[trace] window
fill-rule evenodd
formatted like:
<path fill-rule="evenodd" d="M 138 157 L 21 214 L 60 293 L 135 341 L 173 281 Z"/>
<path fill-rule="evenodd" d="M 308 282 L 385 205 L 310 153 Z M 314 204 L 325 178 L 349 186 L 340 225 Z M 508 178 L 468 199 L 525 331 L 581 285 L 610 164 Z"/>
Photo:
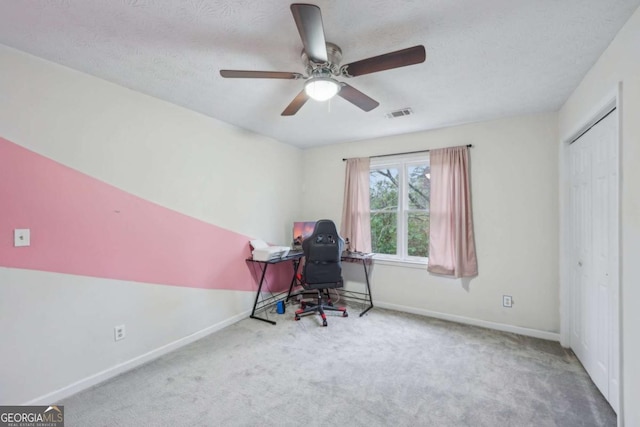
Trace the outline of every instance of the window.
<path fill-rule="evenodd" d="M 428 153 L 422 153 L 418 155 L 395 157 L 384 157 L 371 159 L 370 170 L 370 194 L 372 250 L 383 258 L 412 261 L 425 261 L 428 256 L 429 234 L 430 167 Z"/>

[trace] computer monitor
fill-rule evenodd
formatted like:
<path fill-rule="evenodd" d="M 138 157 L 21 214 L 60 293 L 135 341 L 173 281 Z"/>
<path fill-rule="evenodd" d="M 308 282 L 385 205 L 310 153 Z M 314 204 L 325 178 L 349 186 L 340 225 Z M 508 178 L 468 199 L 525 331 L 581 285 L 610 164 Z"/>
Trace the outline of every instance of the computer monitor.
<path fill-rule="evenodd" d="M 292 244 L 292 248 L 297 249 L 301 249 L 302 242 L 313 233 L 315 227 L 316 221 L 297 221 L 293 223 L 293 230 L 292 237 L 293 235 Z"/>

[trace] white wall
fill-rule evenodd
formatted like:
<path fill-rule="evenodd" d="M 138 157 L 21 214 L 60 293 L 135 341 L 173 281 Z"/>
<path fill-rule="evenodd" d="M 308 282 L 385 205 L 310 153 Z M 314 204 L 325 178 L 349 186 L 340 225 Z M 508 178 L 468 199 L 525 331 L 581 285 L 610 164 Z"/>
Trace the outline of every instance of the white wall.
<path fill-rule="evenodd" d="M 290 165 L 301 156 L 301 150 L 232 126 L 191 111 L 25 54 L 0 45 L 0 136 L 140 197 L 224 228 L 244 234 L 260 236 L 265 240 L 290 239 L 291 208 L 295 203 L 299 191 L 298 184 L 290 180 Z M 261 206 L 261 215 L 256 215 L 256 206 Z"/>
<path fill-rule="evenodd" d="M 287 178 L 292 164 L 300 164 L 302 155 L 299 149 L 230 126 L 196 113 L 25 54 L 0 45 L 0 136 L 70 167 L 155 203 L 238 233 L 278 243 L 288 243 L 292 221 L 300 217 L 297 202 L 301 194 L 298 183 Z M 210 331 L 246 316 L 254 296 L 251 292 L 195 289 L 84 277 L 0 267 L 0 326 L 2 330 L 0 376 L 0 404 L 21 404 L 35 399 L 48 403 L 117 372 L 126 363 L 178 341 L 191 339 L 200 331 Z M 129 337 L 116 344 L 113 338 L 113 327 L 125 322 Z M 12 230 L 0 230 L 3 241 L 10 238 Z"/>
<path fill-rule="evenodd" d="M 640 299 L 640 265 L 638 258 L 640 251 L 640 198 L 638 188 L 640 180 L 640 86 L 640 9 L 638 9 L 629 20 L 568 100 L 559 113 L 559 129 L 560 141 L 564 141 L 590 118 L 615 91 L 618 83 L 622 81 L 621 130 L 622 143 L 621 150 L 621 172 L 622 178 L 621 201 L 621 262 L 622 342 L 623 419 L 626 426 L 640 426 L 640 408 L 637 403 L 640 397 L 640 335 L 637 328 L 640 323 L 640 311 L 636 306 Z"/>
<path fill-rule="evenodd" d="M 344 179 L 344 157 L 357 157 L 460 145 L 471 144 L 471 173 L 474 221 L 479 269 L 479 275 L 467 284 L 460 280 L 447 279 L 430 275 L 424 266 L 391 265 L 376 262 L 372 276 L 374 302 L 389 307 L 464 321 L 556 339 L 559 328 L 558 223 L 558 166 L 556 114 L 543 114 L 485 122 L 400 136 L 321 147 L 304 151 L 304 174 L 303 217 L 311 219 L 325 217 L 340 222 Z M 502 298 L 504 294 L 513 296 L 514 306 L 510 309 L 502 308 Z"/>

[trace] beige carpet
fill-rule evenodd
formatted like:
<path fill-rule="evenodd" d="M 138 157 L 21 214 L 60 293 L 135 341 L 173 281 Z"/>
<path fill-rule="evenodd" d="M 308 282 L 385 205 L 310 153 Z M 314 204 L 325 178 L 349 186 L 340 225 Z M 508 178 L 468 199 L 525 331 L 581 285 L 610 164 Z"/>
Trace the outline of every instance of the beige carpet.
<path fill-rule="evenodd" d="M 321 327 L 318 315 L 294 321 L 291 306 L 284 315 L 268 314 L 278 322 L 275 326 L 253 319 L 246 319 L 188 346 L 63 401 L 67 426 L 316 426 L 325 425 L 360 426 L 616 426 L 616 415 L 593 384 L 573 354 L 564 350 L 557 343 L 375 308 L 361 319 L 354 308 L 346 319 L 329 313 L 329 327 Z"/>

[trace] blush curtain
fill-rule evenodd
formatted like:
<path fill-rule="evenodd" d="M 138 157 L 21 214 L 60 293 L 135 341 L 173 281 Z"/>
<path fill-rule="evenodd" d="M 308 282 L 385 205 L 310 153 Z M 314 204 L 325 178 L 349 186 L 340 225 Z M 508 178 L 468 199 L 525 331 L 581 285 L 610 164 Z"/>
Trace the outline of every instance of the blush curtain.
<path fill-rule="evenodd" d="M 347 160 L 345 176 L 345 186 L 341 228 L 340 232 L 342 237 L 349 239 L 350 246 L 350 250 L 362 252 L 371 252 L 370 211 L 370 197 L 369 190 L 370 162 L 369 158 L 355 158 Z"/>
<path fill-rule="evenodd" d="M 478 271 L 473 228 L 470 187 L 469 164 L 469 149 L 465 146 L 430 150 L 431 183 L 430 206 L 430 231 L 428 269 L 431 273 L 459 278 L 476 276 Z"/>

